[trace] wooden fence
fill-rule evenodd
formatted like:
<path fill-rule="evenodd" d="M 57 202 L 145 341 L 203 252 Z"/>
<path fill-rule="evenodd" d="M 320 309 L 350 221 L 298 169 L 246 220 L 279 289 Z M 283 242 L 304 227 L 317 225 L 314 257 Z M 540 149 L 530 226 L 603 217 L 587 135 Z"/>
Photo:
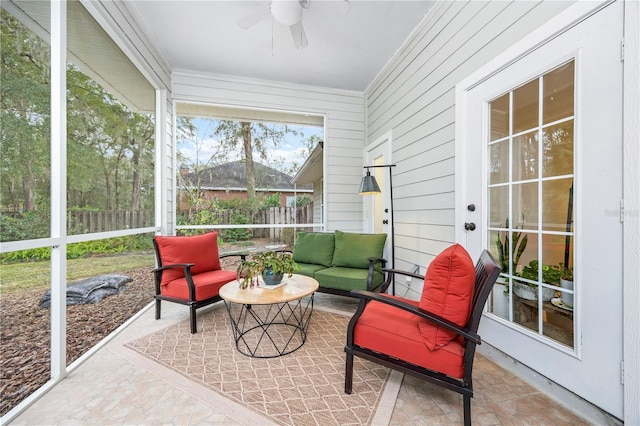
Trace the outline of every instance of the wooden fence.
<path fill-rule="evenodd" d="M 126 229 L 149 227 L 154 226 L 153 211 L 148 210 L 130 211 L 120 210 L 118 211 L 68 211 L 67 216 L 67 225 L 70 232 L 74 234 L 112 231 Z M 259 238 L 268 238 L 272 241 L 284 241 L 283 233 L 292 232 L 279 227 L 261 228 L 252 228 L 251 224 L 268 225 L 291 225 L 299 223 L 313 223 L 313 203 L 303 207 L 296 208 L 290 207 L 274 207 L 264 210 L 259 210 L 250 221 L 246 228 L 251 229 L 254 237 Z M 221 210 L 214 213 L 212 224 L 223 225 L 233 224 L 235 215 L 242 213 L 246 218 L 246 212 L 231 210 Z"/>
<path fill-rule="evenodd" d="M 100 232 L 113 231 L 127 229 L 149 227 L 154 226 L 154 220 L 153 211 L 149 210 L 138 210 L 134 211 L 126 210 L 113 210 L 109 211 L 67 211 L 67 228 L 71 233 L 76 234 Z"/>

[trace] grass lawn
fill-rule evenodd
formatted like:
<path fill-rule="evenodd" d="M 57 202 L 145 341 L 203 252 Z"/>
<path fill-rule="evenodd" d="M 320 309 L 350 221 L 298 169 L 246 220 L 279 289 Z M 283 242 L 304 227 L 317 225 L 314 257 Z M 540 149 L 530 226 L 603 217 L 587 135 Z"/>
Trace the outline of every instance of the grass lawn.
<path fill-rule="evenodd" d="M 100 256 L 67 260 L 67 272 L 68 282 L 74 281 L 98 275 L 113 273 L 122 273 L 129 270 L 140 268 L 148 268 L 150 274 L 155 265 L 153 252 L 138 252 L 124 254 Z M 17 291 L 29 289 L 50 289 L 50 261 L 30 262 L 0 265 L 0 294 L 9 294 Z"/>

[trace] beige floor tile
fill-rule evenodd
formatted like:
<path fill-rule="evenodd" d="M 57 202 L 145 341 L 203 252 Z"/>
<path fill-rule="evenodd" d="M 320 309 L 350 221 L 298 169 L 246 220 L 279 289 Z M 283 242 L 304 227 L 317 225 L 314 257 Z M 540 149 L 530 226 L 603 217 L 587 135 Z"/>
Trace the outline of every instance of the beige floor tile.
<path fill-rule="evenodd" d="M 153 373 L 141 368 L 122 352 L 122 346 L 130 341 L 187 319 L 189 311 L 183 306 L 164 303 L 162 319 L 155 321 L 153 309 L 149 309 L 133 323 L 17 418 L 12 425 L 38 425 L 42 424 L 87 425 L 241 425 L 234 418 L 243 418 L 237 414 L 246 409 L 233 404 L 209 390 L 204 390 L 193 382 L 157 365 Z M 475 425 L 583 425 L 585 421 L 517 377 L 480 355 L 476 355 L 474 374 L 475 396 L 472 400 L 472 417 Z M 404 377 L 391 419 L 390 425 L 462 425 L 462 396 L 411 377 Z M 315 302 L 317 306 L 350 312 L 354 312 L 358 302 L 351 299 L 319 294 Z M 218 342 L 202 342 L 202 347 L 192 353 L 184 368 L 205 375 L 209 367 L 202 365 L 202 359 L 207 353 L 207 346 Z M 277 375 L 272 371 L 264 371 L 265 380 L 273 380 L 274 386 L 278 386 Z M 304 369 L 305 359 L 294 365 L 282 365 L 286 369 Z M 266 420 L 257 419 L 249 426 L 262 426 Z M 327 418 L 331 417 L 333 408 L 328 402 Z M 340 368 L 329 374 L 344 374 Z M 307 378 L 318 382 L 322 377 Z M 251 358 L 242 362 L 252 363 Z M 299 384 L 305 383 L 301 376 Z"/>

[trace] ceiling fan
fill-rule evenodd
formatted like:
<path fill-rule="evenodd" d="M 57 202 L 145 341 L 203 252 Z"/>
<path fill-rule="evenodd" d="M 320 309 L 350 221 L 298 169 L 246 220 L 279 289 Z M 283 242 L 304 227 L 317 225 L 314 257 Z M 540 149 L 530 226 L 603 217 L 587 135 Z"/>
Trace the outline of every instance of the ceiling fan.
<path fill-rule="evenodd" d="M 270 2 L 266 3 L 248 15 L 237 21 L 237 25 L 243 29 L 248 29 L 263 19 L 270 15 L 276 21 L 281 24 L 289 27 L 294 42 L 295 48 L 304 48 L 308 46 L 308 42 L 302 22 L 302 10 L 309 8 L 311 0 L 273 0 Z M 344 5 L 340 14 L 346 15 L 349 7 L 349 0 L 343 0 L 340 4 Z"/>

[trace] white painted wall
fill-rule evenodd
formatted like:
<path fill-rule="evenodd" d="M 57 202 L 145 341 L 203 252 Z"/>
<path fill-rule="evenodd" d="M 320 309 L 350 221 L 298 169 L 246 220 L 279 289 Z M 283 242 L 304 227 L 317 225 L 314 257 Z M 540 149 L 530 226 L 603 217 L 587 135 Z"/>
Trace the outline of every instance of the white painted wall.
<path fill-rule="evenodd" d="M 394 135 L 393 158 L 397 165 L 394 175 L 396 246 L 396 268 L 409 270 L 414 263 L 419 264 L 422 272 L 436 254 L 455 240 L 455 85 L 564 10 L 572 6 L 573 2 L 438 2 L 404 45 L 365 91 L 367 127 L 366 133 L 369 143 L 391 129 Z M 640 311 L 639 272 L 639 254 L 640 226 L 638 180 L 640 175 L 639 132 L 640 35 L 640 7 L 636 1 L 625 1 L 624 76 L 625 80 L 624 123 L 625 252 L 624 291 L 625 340 L 624 369 L 621 373 L 624 384 L 624 419 L 627 424 L 638 424 L 640 420 L 640 349 L 638 337 L 638 315 Z M 398 285 L 396 294 L 418 299 L 423 284 L 415 282 L 409 287 Z M 562 398 L 571 396 L 535 372 L 529 372 L 530 376 L 544 382 L 545 390 Z M 577 398 L 572 406 L 584 408 L 584 402 Z M 612 420 L 603 415 L 600 423 Z M 508 364 L 516 365 L 520 363 L 506 360 Z"/>
<path fill-rule="evenodd" d="M 410 269 L 417 263 L 422 273 L 435 255 L 455 241 L 455 157 L 455 85 L 461 80 L 570 4 L 566 2 L 438 2 L 405 44 L 366 90 L 367 141 L 371 142 L 392 129 L 394 137 L 392 157 L 396 166 L 394 172 L 394 204 L 396 269 Z M 408 289 L 404 283 L 398 283 L 397 294 L 418 300 L 423 282 L 414 281 Z"/>
<path fill-rule="evenodd" d="M 261 109 L 324 115 L 326 119 L 324 140 L 325 196 L 322 200 L 325 207 L 325 224 L 326 230 L 360 231 L 362 227 L 362 200 L 356 196 L 361 178 L 362 148 L 364 144 L 364 116 L 363 95 L 357 92 L 243 79 L 234 77 L 178 71 L 173 74 L 173 95 L 175 101 L 194 102 L 253 109 Z"/>

